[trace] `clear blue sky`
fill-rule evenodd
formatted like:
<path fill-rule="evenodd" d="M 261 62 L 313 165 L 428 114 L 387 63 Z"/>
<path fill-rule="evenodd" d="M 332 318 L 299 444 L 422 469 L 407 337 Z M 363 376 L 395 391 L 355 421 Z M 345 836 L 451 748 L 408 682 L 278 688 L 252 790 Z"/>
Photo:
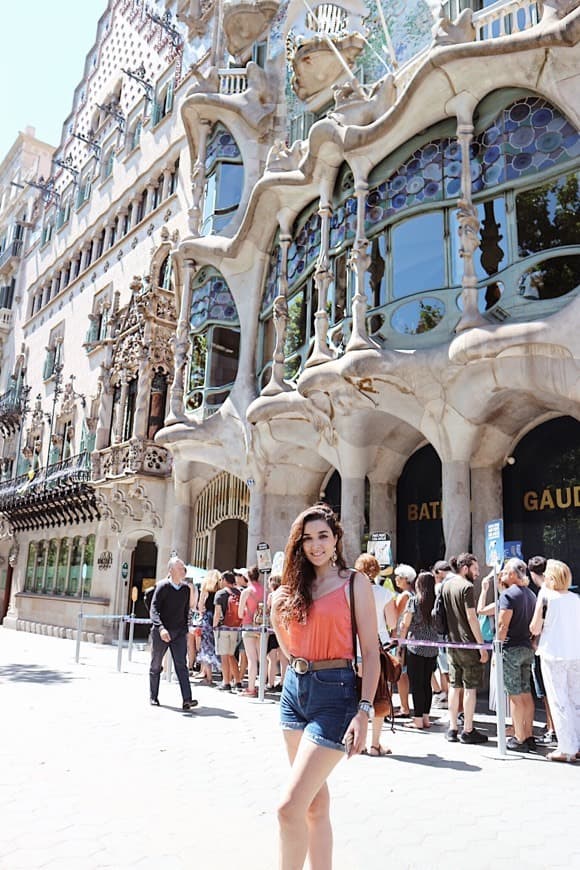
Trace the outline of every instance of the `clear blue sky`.
<path fill-rule="evenodd" d="M 71 110 L 73 93 L 83 74 L 85 57 L 94 43 L 98 20 L 107 7 L 107 0 L 8 0 L 4 0 L 0 14 L 0 24 L 2 35 L 0 42 L 0 85 L 2 92 L 2 122 L 0 126 L 0 161 L 4 158 L 17 136 L 27 126 L 35 126 L 37 138 L 57 146 L 63 123 Z"/>

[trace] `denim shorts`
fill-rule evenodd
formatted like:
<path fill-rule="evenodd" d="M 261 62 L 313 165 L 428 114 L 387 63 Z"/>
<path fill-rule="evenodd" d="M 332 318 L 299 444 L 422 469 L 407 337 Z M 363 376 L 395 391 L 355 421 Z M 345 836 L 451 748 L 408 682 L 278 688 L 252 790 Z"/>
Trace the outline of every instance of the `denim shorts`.
<path fill-rule="evenodd" d="M 357 712 L 358 705 L 354 671 L 350 668 L 340 668 L 308 672 L 304 674 L 298 674 L 289 666 L 286 672 L 280 704 L 280 721 L 282 729 L 304 731 L 305 737 L 322 747 L 344 751 L 343 737 L 350 722 Z"/>

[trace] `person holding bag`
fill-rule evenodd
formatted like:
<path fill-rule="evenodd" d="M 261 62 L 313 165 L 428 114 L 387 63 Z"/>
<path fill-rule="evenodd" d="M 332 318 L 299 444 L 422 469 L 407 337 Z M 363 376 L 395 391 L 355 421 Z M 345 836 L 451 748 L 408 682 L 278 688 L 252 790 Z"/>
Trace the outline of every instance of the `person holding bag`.
<path fill-rule="evenodd" d="M 311 868 L 330 868 L 332 860 L 332 831 L 329 812 L 330 802 L 326 780 L 345 753 L 347 758 L 364 750 L 379 673 L 376 610 L 369 582 L 365 575 L 347 570 L 342 551 L 343 530 L 334 512 L 327 505 L 316 505 L 301 513 L 293 523 L 285 552 L 282 586 L 274 593 L 272 600 L 272 623 L 282 650 L 289 659 L 280 702 L 280 718 L 291 768 L 290 777 L 278 810 L 280 833 L 280 870 L 300 870 L 308 855 Z M 358 634 L 362 657 L 362 701 L 357 700 L 352 641 L 352 625 L 349 597 L 351 575 L 358 616 Z"/>

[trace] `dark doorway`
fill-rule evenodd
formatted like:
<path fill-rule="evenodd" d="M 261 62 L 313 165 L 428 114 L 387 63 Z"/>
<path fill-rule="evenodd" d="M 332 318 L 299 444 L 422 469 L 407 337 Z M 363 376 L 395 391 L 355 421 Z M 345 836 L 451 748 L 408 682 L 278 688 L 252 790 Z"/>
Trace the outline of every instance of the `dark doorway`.
<path fill-rule="evenodd" d="M 238 519 L 229 519 L 222 522 L 215 530 L 214 566 L 222 571 L 237 567 L 246 567 L 247 555 L 247 542 L 248 536 L 246 523 Z M 255 554 L 250 554 L 249 559 L 251 565 L 255 560 Z"/>
<path fill-rule="evenodd" d="M 564 561 L 569 565 L 576 580 L 580 571 L 580 421 L 567 416 L 549 421 L 535 428 L 522 438 L 513 453 L 514 465 L 506 465 L 503 471 L 503 502 L 505 539 L 509 541 L 521 541 L 524 559 L 539 554 Z"/>
<path fill-rule="evenodd" d="M 445 547 L 443 531 L 441 505 L 442 487 L 441 483 L 442 471 L 441 460 L 432 445 L 426 445 L 411 456 L 405 465 L 398 482 L 397 491 L 397 562 L 410 563 L 416 570 L 431 566 L 437 559 L 444 557 Z"/>
<path fill-rule="evenodd" d="M 133 587 L 137 587 L 138 595 L 135 607 L 135 616 L 139 618 L 148 618 L 149 614 L 143 596 L 147 588 L 154 584 L 157 578 L 157 547 L 152 538 L 144 538 L 139 540 L 133 554 L 133 561 L 132 578 L 129 584 L 127 607 L 127 612 L 131 614 L 132 606 L 131 592 Z M 134 628 L 134 639 L 147 639 L 150 630 L 149 626 L 137 624 Z M 126 633 L 128 637 L 128 625 Z"/>

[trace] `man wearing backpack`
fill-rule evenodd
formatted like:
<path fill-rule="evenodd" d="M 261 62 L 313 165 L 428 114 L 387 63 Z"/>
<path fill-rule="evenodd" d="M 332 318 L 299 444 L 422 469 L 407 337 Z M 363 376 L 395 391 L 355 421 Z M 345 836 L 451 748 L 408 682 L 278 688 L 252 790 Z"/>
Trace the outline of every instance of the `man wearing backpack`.
<path fill-rule="evenodd" d="M 220 657 L 222 665 L 222 681 L 218 686 L 219 690 L 230 691 L 233 686 L 237 687 L 240 683 L 240 674 L 235 652 L 240 639 L 240 630 L 231 630 L 239 628 L 241 621 L 238 614 L 240 592 L 236 585 L 236 579 L 234 573 L 226 570 L 221 576 L 222 587 L 215 597 L 214 602 L 214 631 L 216 652 Z"/>

